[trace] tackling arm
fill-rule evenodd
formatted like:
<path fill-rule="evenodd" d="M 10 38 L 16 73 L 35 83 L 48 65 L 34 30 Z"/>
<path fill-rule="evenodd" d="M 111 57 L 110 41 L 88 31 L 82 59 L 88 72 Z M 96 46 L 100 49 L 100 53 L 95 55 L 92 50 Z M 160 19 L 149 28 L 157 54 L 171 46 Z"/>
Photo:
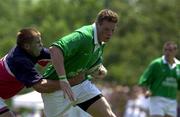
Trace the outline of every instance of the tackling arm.
<path fill-rule="evenodd" d="M 37 83 L 32 86 L 35 90 L 41 93 L 50 93 L 60 89 L 60 83 L 55 80 L 41 79 L 43 80 L 41 80 Z"/>

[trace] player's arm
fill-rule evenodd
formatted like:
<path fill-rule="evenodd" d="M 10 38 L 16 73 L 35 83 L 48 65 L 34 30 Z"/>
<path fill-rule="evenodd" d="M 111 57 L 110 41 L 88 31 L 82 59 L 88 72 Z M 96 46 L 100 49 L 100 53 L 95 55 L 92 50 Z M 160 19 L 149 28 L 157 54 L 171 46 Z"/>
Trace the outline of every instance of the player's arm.
<path fill-rule="evenodd" d="M 60 88 L 60 83 L 55 80 L 41 79 L 41 80 L 33 85 L 32 84 L 33 89 L 41 93 L 50 93 L 55 91 L 60 90 L 61 86 Z"/>
<path fill-rule="evenodd" d="M 152 92 L 148 89 L 150 88 L 143 86 L 139 86 L 142 88 L 144 96 L 147 98 L 151 96 L 152 96 Z"/>
<path fill-rule="evenodd" d="M 139 80 L 138 85 L 142 87 L 144 89 L 144 93 L 146 97 L 148 97 L 152 95 L 152 93 L 149 88 L 153 83 L 155 81 L 154 76 L 155 73 L 156 75 L 156 69 L 154 69 L 159 67 L 158 63 L 157 65 L 156 62 L 152 61 L 145 70 L 141 76 Z"/>
<path fill-rule="evenodd" d="M 93 67 L 89 70 L 87 70 L 92 72 L 90 73 L 88 74 L 92 76 L 92 77 L 101 79 L 105 77 L 106 77 L 107 73 L 107 69 L 102 65 L 104 64 L 100 64 L 98 65 L 94 67 Z"/>
<path fill-rule="evenodd" d="M 107 73 L 107 70 L 102 63 L 102 55 L 96 62 L 95 64 L 91 66 L 91 68 L 86 71 L 87 76 L 88 75 L 91 75 L 92 77 L 101 79 L 106 77 Z"/>
<path fill-rule="evenodd" d="M 33 88 L 37 91 L 42 93 L 46 93 L 53 92 L 57 90 L 60 90 L 60 86 L 59 82 L 51 80 L 43 79 L 43 76 L 37 72 L 36 68 L 34 67 L 34 63 L 33 63 L 28 59 L 22 57 L 20 58 L 15 58 L 16 61 L 14 63 L 14 67 L 13 72 L 14 70 L 13 74 L 14 73 L 16 79 L 22 83 L 28 88 L 32 87 Z"/>
<path fill-rule="evenodd" d="M 66 77 L 66 75 L 64 65 L 64 57 L 62 52 L 61 49 L 55 46 L 51 46 L 49 49 L 50 51 L 52 62 L 53 65 L 58 75 L 60 80 L 59 81 L 61 88 L 64 93 L 64 95 L 67 94 L 67 95 L 71 101 L 74 101 L 75 99 L 73 93 L 71 89 L 71 87 Z"/>

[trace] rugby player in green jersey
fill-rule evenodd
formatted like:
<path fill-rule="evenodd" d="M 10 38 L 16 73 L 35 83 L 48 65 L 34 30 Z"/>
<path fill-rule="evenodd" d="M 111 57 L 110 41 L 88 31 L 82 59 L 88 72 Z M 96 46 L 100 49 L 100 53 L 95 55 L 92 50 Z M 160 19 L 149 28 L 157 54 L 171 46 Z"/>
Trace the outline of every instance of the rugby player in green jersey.
<path fill-rule="evenodd" d="M 61 112 L 68 106 L 68 104 L 76 100 L 76 105 L 93 116 L 94 117 L 116 117 L 112 111 L 110 105 L 97 87 L 85 77 L 90 74 L 94 77 L 101 78 L 105 77 L 107 72 L 105 68 L 102 64 L 102 59 L 103 49 L 105 45 L 111 38 L 113 34 L 118 21 L 118 15 L 114 11 L 107 9 L 102 9 L 98 14 L 95 23 L 88 25 L 82 27 L 76 30 L 72 33 L 59 39 L 55 42 L 54 42 L 50 48 L 51 57 L 52 59 L 52 63 L 45 72 L 44 75 L 47 79 L 53 79 L 60 83 L 62 90 L 50 94 L 44 93 L 42 95 L 43 100 L 45 109 L 45 113 L 47 117 L 51 117 L 68 116 L 68 111 L 61 116 Z"/>
<path fill-rule="evenodd" d="M 145 95 L 148 97 L 150 97 L 150 113 L 151 117 L 176 117 L 177 115 L 177 104 L 176 99 L 178 87 L 180 79 L 180 68 L 179 61 L 175 58 L 177 51 L 177 44 L 171 41 L 169 41 L 165 43 L 163 47 L 163 51 L 164 55 L 152 61 L 148 67 L 146 69 L 140 78 L 139 83 L 141 86 L 145 87 L 146 91 Z"/>

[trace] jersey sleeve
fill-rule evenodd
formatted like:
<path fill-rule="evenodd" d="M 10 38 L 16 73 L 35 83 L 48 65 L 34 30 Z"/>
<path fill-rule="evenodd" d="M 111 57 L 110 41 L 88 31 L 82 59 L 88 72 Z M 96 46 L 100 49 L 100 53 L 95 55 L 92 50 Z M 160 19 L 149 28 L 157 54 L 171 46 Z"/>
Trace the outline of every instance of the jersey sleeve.
<path fill-rule="evenodd" d="M 176 68 L 177 80 L 178 87 L 178 91 L 180 91 L 180 64 L 178 63 Z"/>
<path fill-rule="evenodd" d="M 14 73 L 16 74 L 14 74 L 17 80 L 18 80 L 23 83 L 26 87 L 30 87 L 34 84 L 38 82 L 42 79 L 42 75 L 38 73 L 39 72 L 35 69 L 34 62 L 33 64 L 30 60 L 26 59 L 19 59 L 14 63 L 15 65 L 14 64 L 15 68 L 15 72 Z"/>
<path fill-rule="evenodd" d="M 149 66 L 148 66 L 140 77 L 140 79 L 138 83 L 141 87 L 142 86 L 148 87 L 152 84 L 153 80 L 153 77 L 155 65 L 153 61 L 150 65 L 149 63 Z"/>
<path fill-rule="evenodd" d="M 82 34 L 78 32 L 73 32 L 75 33 L 72 33 L 60 39 L 56 42 L 53 43 L 52 46 L 56 46 L 60 48 L 62 51 L 64 56 L 67 57 L 65 56 L 70 56 L 74 55 L 78 52 L 79 52 L 82 46 L 84 41 L 83 40 L 83 36 Z"/>

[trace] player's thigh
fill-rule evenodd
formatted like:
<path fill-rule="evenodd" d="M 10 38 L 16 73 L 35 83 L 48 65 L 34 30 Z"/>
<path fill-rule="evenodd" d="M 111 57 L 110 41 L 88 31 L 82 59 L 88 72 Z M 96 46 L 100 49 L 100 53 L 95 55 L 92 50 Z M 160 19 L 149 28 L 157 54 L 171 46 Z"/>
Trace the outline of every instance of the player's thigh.
<path fill-rule="evenodd" d="M 167 105 L 168 103 L 166 114 L 165 113 L 166 116 L 164 117 L 177 117 L 177 102 L 178 101 L 174 100 L 167 99 Z"/>
<path fill-rule="evenodd" d="M 110 106 L 106 99 L 103 97 L 102 97 L 99 99 L 90 106 L 87 111 L 88 112 L 93 115 L 96 115 L 97 114 L 102 116 L 105 117 L 108 115 L 111 115 L 112 113 L 111 107 Z"/>
<path fill-rule="evenodd" d="M 149 108 L 149 112 L 151 116 L 152 117 L 164 117 L 165 115 L 165 110 L 166 104 L 162 101 L 164 101 L 162 97 L 157 97 L 155 96 L 150 98 Z"/>
<path fill-rule="evenodd" d="M 85 81 L 77 85 L 72 87 L 73 92 L 75 96 L 78 101 L 78 105 L 80 103 L 83 103 L 101 94 L 100 90 L 96 87 L 96 85 L 91 82 L 92 81 L 86 80 Z"/>
<path fill-rule="evenodd" d="M 60 91 L 56 91 L 52 93 L 42 93 L 41 95 L 43 100 L 44 106 L 44 112 L 46 116 L 47 117 L 57 117 L 67 106 L 70 102 L 68 99 L 69 98 L 64 98 L 64 96 L 63 92 L 59 90 Z"/>
<path fill-rule="evenodd" d="M 165 116 L 157 115 L 153 115 L 151 116 L 149 117 L 163 117 Z"/>

